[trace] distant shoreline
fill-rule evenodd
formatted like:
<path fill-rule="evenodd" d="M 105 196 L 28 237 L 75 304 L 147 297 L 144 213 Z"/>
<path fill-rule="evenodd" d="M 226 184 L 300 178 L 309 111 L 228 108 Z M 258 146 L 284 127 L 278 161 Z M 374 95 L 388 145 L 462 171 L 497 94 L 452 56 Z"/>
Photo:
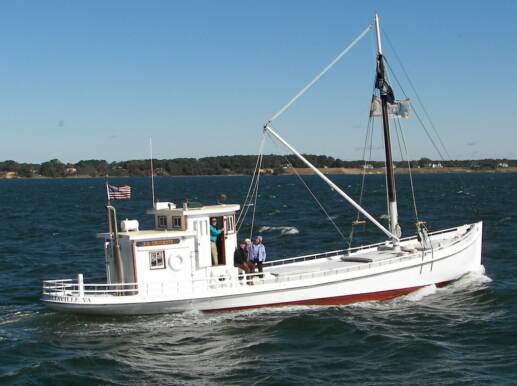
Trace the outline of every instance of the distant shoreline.
<path fill-rule="evenodd" d="M 517 167 L 510 167 L 493 169 L 483 168 L 445 167 L 440 168 L 411 168 L 411 174 L 433 174 L 474 173 L 517 173 Z M 105 180 L 106 176 L 93 176 L 85 175 L 63 176 L 54 177 L 42 176 L 22 177 L 24 176 L 11 175 L 5 176 L 0 176 L 0 180 L 10 180 L 14 179 L 33 180 L 64 179 L 87 179 L 92 178 Z M 365 169 L 355 168 L 332 168 L 318 168 L 324 175 L 362 175 Z M 273 176 L 302 175 L 314 175 L 315 173 L 309 168 L 289 168 L 280 173 L 274 173 L 270 170 L 261 171 L 263 175 Z M 160 177 L 225 177 L 250 176 L 250 174 L 238 173 L 230 173 L 226 174 L 208 174 L 186 175 L 177 175 L 157 176 Z M 384 175 L 384 168 L 372 168 L 366 170 L 366 175 Z M 409 168 L 395 168 L 395 174 L 409 174 Z M 110 179 L 123 178 L 146 177 L 144 176 L 115 175 L 109 177 Z"/>
<path fill-rule="evenodd" d="M 440 168 L 411 168 L 411 174 L 438 174 L 461 173 L 517 173 L 517 167 L 497 168 L 498 169 L 478 168 L 452 167 L 444 167 Z M 360 175 L 364 173 L 364 169 L 354 168 L 321 168 L 319 169 L 323 174 L 334 175 Z M 293 171 L 285 174 L 296 174 L 295 171 L 301 175 L 315 174 L 308 168 L 294 168 Z M 384 168 L 373 168 L 367 170 L 365 174 L 384 174 Z M 395 168 L 395 174 L 409 174 L 409 169 L 407 168 Z"/>
<path fill-rule="evenodd" d="M 0 161 L 0 178 L 10 179 L 22 177 L 27 178 L 78 178 L 111 176 L 115 177 L 149 176 L 151 172 L 151 161 L 147 159 L 108 162 L 104 160 L 82 160 L 75 163 L 64 163 L 57 159 L 53 159 L 40 164 L 30 163 L 20 163 L 12 160 Z M 229 155 L 198 158 L 153 159 L 153 171 L 155 176 L 194 176 L 217 175 L 253 175 L 258 165 L 256 155 Z M 397 173 L 408 173 L 408 161 L 412 172 L 432 174 L 443 173 L 509 172 L 517 172 L 517 160 L 503 159 L 456 160 L 441 161 L 433 160 L 424 157 L 417 160 L 393 162 Z M 316 168 L 327 174 L 344 174 L 351 175 L 367 173 L 372 174 L 382 174 L 386 163 L 379 161 L 351 160 L 347 161 L 324 155 L 304 154 L 305 158 Z M 264 154 L 259 159 L 262 173 L 268 175 L 311 174 L 305 163 L 293 155 L 286 155 Z"/>

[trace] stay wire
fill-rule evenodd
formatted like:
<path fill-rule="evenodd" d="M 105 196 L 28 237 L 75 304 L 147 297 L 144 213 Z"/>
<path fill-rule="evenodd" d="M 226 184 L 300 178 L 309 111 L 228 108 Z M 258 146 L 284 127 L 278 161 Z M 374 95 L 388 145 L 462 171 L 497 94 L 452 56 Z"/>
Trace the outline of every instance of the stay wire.
<path fill-rule="evenodd" d="M 360 193 L 358 203 L 361 206 L 363 198 L 366 184 L 366 177 L 368 164 L 371 162 L 372 147 L 373 129 L 373 124 L 374 120 L 370 117 L 368 121 L 366 133 L 365 137 L 365 141 L 363 149 L 362 158 L 364 161 L 362 174 L 361 181 Z M 348 243 L 350 249 L 351 248 L 355 231 L 354 223 L 353 223 L 350 231 Z M 359 222 L 361 213 L 358 210 L 355 223 Z M 366 150 L 369 146 L 369 154 L 367 159 L 366 155 Z"/>
<path fill-rule="evenodd" d="M 370 23 L 351 43 L 336 56 L 333 60 L 304 87 L 286 104 L 276 113 L 269 119 L 269 122 L 272 122 L 282 114 L 288 109 L 302 96 L 322 77 L 354 47 L 373 27 L 373 23 Z"/>
<path fill-rule="evenodd" d="M 250 229 L 250 239 L 254 238 L 253 237 L 253 233 L 254 225 L 256 210 L 256 205 L 258 196 L 260 177 L 260 172 L 262 165 L 263 156 L 261 153 L 259 166 L 255 191 L 255 195 L 252 212 L 252 217 Z"/>
<path fill-rule="evenodd" d="M 367 127 L 363 149 L 362 154 L 362 159 L 364 160 L 362 176 L 361 177 L 361 184 L 358 203 L 359 205 L 363 205 L 362 204 L 366 182 L 367 165 L 371 162 L 372 150 L 372 146 L 373 130 L 374 120 L 371 116 L 371 99 L 369 105 L 369 111 L 368 118 Z M 354 232 L 354 223 L 352 223 L 348 241 L 349 248 L 351 248 L 353 240 Z M 375 92 L 375 82 L 376 76 L 375 74 L 371 94 L 373 99 Z M 366 150 L 368 146 L 368 140 L 370 139 L 369 153 L 368 160 L 366 157 Z M 361 212 L 357 210 L 357 214 L 355 222 L 357 223 L 360 219 Z M 373 56 L 375 57 L 377 53 L 373 52 Z M 372 48 L 375 43 L 376 42 L 372 42 Z"/>
<path fill-rule="evenodd" d="M 418 112 L 414 107 L 414 105 L 410 102 L 413 107 L 413 111 L 417 119 L 424 130 L 430 141 L 440 157 L 444 162 L 446 159 L 436 144 L 432 136 L 418 113 Z M 406 98 L 409 99 L 409 98 L 387 60 L 385 60 L 389 71 L 391 75 L 393 75 L 394 78 L 400 89 Z"/>
<path fill-rule="evenodd" d="M 437 148 L 437 147 L 419 116 L 412 103 L 414 112 L 439 155 L 442 161 L 446 161 L 447 159 L 452 161 L 452 158 L 433 121 L 425 106 L 420 97 L 411 79 L 402 62 L 402 61 L 390 39 L 388 34 L 383 30 L 383 34 L 386 38 L 390 47 L 393 52 L 395 57 L 401 68 L 419 104 L 441 146 L 445 154 L 448 158 L 446 159 Z M 461 187 L 464 188 L 465 186 L 463 180 L 459 174 L 456 174 L 459 181 Z M 400 83 L 396 77 L 394 73 L 390 68 L 390 72 L 392 72 L 397 82 L 401 88 Z M 390 66 L 386 60 L 388 67 Z M 404 94 L 407 96 L 403 90 Z"/>
<path fill-rule="evenodd" d="M 260 170 L 259 165 L 262 161 L 261 161 L 263 154 L 263 150 L 266 136 L 263 134 L 259 147 L 257 158 L 254 171 L 252 177 L 243 205 L 243 207 L 238 217 L 237 222 L 237 231 L 239 231 L 246 216 L 250 206 L 251 200 L 250 194 L 254 188 L 256 181 L 257 172 Z M 240 220 L 241 224 L 239 225 Z M 249 203 L 248 201 L 249 198 Z"/>
<path fill-rule="evenodd" d="M 432 137 L 423 121 L 415 108 L 414 104 L 410 102 L 414 113 L 421 126 L 432 144 L 434 148 L 437 152 L 439 156 L 442 161 L 447 161 L 447 158 L 445 158 L 439 149 Z M 386 63 L 389 71 L 393 76 L 395 80 L 405 97 L 409 99 L 409 98 L 397 77 L 391 67 L 388 61 L 386 59 Z M 465 186 L 463 180 L 458 173 L 454 173 L 458 179 L 460 185 L 463 189 Z M 443 148 L 448 158 L 448 160 L 452 160 L 452 158 L 443 144 Z M 441 143 L 441 139 L 438 134 L 438 138 Z M 424 110 L 423 103 L 419 102 L 422 106 Z"/>
<path fill-rule="evenodd" d="M 295 174 L 310 194 L 321 210 L 334 227 L 343 240 L 343 241 L 348 242 L 345 236 L 331 217 L 323 205 L 318 199 L 317 197 L 310 188 L 305 181 L 299 174 L 293 166 L 292 164 L 286 156 L 282 156 L 285 160 L 289 166 L 291 170 L 293 170 Z M 275 139 L 270 135 L 269 135 L 272 140 Z M 276 145 L 276 141 L 275 142 Z"/>
<path fill-rule="evenodd" d="M 446 155 L 450 159 L 452 159 L 436 127 L 420 97 L 403 64 L 401 59 L 397 52 L 388 35 L 383 30 L 383 34 L 385 35 L 387 41 L 395 56 L 395 57 L 399 64 L 411 88 L 415 95 L 420 106 L 431 126 Z"/>
<path fill-rule="evenodd" d="M 413 179 L 412 173 L 411 162 L 409 157 L 405 140 L 403 132 L 401 123 L 399 117 L 395 121 L 396 134 L 402 161 L 406 160 L 408 165 L 408 171 L 410 182 L 411 194 L 412 200 L 416 221 L 419 222 L 418 210 L 417 209 L 416 198 Z M 404 149 L 405 158 L 404 157 L 402 149 Z M 398 135 L 400 131 L 400 136 Z"/>

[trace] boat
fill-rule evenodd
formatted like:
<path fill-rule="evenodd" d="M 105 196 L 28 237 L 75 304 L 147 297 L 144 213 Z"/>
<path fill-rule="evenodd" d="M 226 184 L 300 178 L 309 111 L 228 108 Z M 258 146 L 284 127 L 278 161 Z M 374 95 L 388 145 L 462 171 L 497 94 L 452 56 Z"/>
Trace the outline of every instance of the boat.
<path fill-rule="evenodd" d="M 378 243 L 354 247 L 347 245 L 340 249 L 264 261 L 262 272 L 246 272 L 234 265 L 233 255 L 238 245 L 238 234 L 243 219 L 250 210 L 254 213 L 260 177 L 261 150 L 244 205 L 227 204 L 223 197 L 215 206 L 186 201 L 178 206 L 172 202 L 156 202 L 153 195 L 153 206 L 147 213 L 154 217 L 154 229 L 140 230 L 138 220 L 123 220 L 118 230 L 117 213 L 109 198 L 127 198 L 128 188 L 108 192 L 108 231 L 97 235 L 103 240 L 107 280 L 102 283 L 87 283 L 81 273 L 72 279 L 47 280 L 43 282 L 42 300 L 51 310 L 96 315 L 129 315 L 200 311 L 223 311 L 291 305 L 344 305 L 356 302 L 384 300 L 400 296 L 430 285 L 444 286 L 471 272 L 483 271 L 481 259 L 482 237 L 482 221 L 430 232 L 424 221 L 417 221 L 415 235 L 402 237 L 399 221 L 389 122 L 408 115 L 408 101 L 397 101 L 388 82 L 382 48 L 379 17 L 375 15 L 373 21 L 321 72 L 263 126 L 263 139 L 269 137 L 281 143 L 346 201 L 358 211 L 356 224 L 368 222 L 379 228 L 385 237 Z M 278 134 L 272 123 L 311 87 L 360 40 L 373 29 L 376 34 L 376 78 L 370 118 L 381 118 L 384 137 L 388 222 L 386 227 L 330 179 Z M 211 221 L 223 231 L 216 241 L 217 259 L 212 258 L 210 232 Z"/>

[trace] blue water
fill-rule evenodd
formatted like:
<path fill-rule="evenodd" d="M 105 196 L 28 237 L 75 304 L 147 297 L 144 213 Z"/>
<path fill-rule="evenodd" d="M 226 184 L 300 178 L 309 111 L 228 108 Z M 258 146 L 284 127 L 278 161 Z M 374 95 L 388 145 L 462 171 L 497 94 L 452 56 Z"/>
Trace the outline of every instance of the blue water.
<path fill-rule="evenodd" d="M 72 277 L 81 272 L 88 278 L 103 277 L 102 242 L 94 236 L 106 228 L 103 203 L 105 191 L 103 179 L 27 180 L 0 181 L 0 384 L 83 385 L 171 384 L 184 385 L 217 384 L 295 385 L 361 384 L 372 385 L 464 385 L 517 384 L 517 223 L 517 174 L 465 174 L 460 175 L 419 175 L 415 177 L 419 213 L 432 230 L 484 219 L 483 263 L 487 274 L 470 275 L 446 288 L 428 287 L 410 295 L 389 301 L 364 303 L 345 307 L 295 307 L 215 314 L 193 313 L 137 317 L 99 318 L 59 314 L 47 310 L 39 301 L 41 280 Z M 295 177 L 263 177 L 256 212 L 257 223 L 271 258 L 282 257 L 343 247 L 344 243 Z M 157 198 L 181 203 L 184 199 L 213 203 L 218 193 L 225 192 L 229 202 L 242 202 L 249 181 L 247 177 L 157 178 Z M 117 204 L 120 218 L 138 218 L 144 228 L 151 225 L 151 218 L 144 214 L 151 201 L 147 179 L 113 179 L 116 184 L 128 183 L 133 187 L 134 199 Z M 306 178 L 334 220 L 347 235 L 355 213 L 333 192 L 313 177 Z M 380 176 L 367 177 L 365 206 L 378 217 L 385 217 L 384 177 Z M 414 218 L 406 176 L 399 176 L 399 195 L 402 229 L 409 235 L 414 229 Z M 353 245 L 381 240 L 381 233 L 370 225 L 357 230 Z M 335 182 L 357 198 L 360 176 L 335 176 Z M 250 230 L 244 226 L 242 237 Z"/>

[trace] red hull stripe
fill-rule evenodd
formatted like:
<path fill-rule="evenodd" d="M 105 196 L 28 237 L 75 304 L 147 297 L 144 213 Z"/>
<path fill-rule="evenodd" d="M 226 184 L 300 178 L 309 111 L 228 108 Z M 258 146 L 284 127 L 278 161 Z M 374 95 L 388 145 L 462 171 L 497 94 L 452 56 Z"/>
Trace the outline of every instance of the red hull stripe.
<path fill-rule="evenodd" d="M 372 301 L 378 301 L 385 300 L 408 294 L 425 286 L 417 286 L 406 288 L 359 294 L 323 298 L 302 300 L 296 301 L 276 303 L 247 306 L 232 307 L 219 309 L 204 310 L 207 312 L 227 311 L 248 309 L 270 307 L 278 307 L 292 305 L 345 305 L 359 302 Z M 437 283 L 436 287 L 442 287 L 452 282 L 447 280 L 447 282 Z"/>

